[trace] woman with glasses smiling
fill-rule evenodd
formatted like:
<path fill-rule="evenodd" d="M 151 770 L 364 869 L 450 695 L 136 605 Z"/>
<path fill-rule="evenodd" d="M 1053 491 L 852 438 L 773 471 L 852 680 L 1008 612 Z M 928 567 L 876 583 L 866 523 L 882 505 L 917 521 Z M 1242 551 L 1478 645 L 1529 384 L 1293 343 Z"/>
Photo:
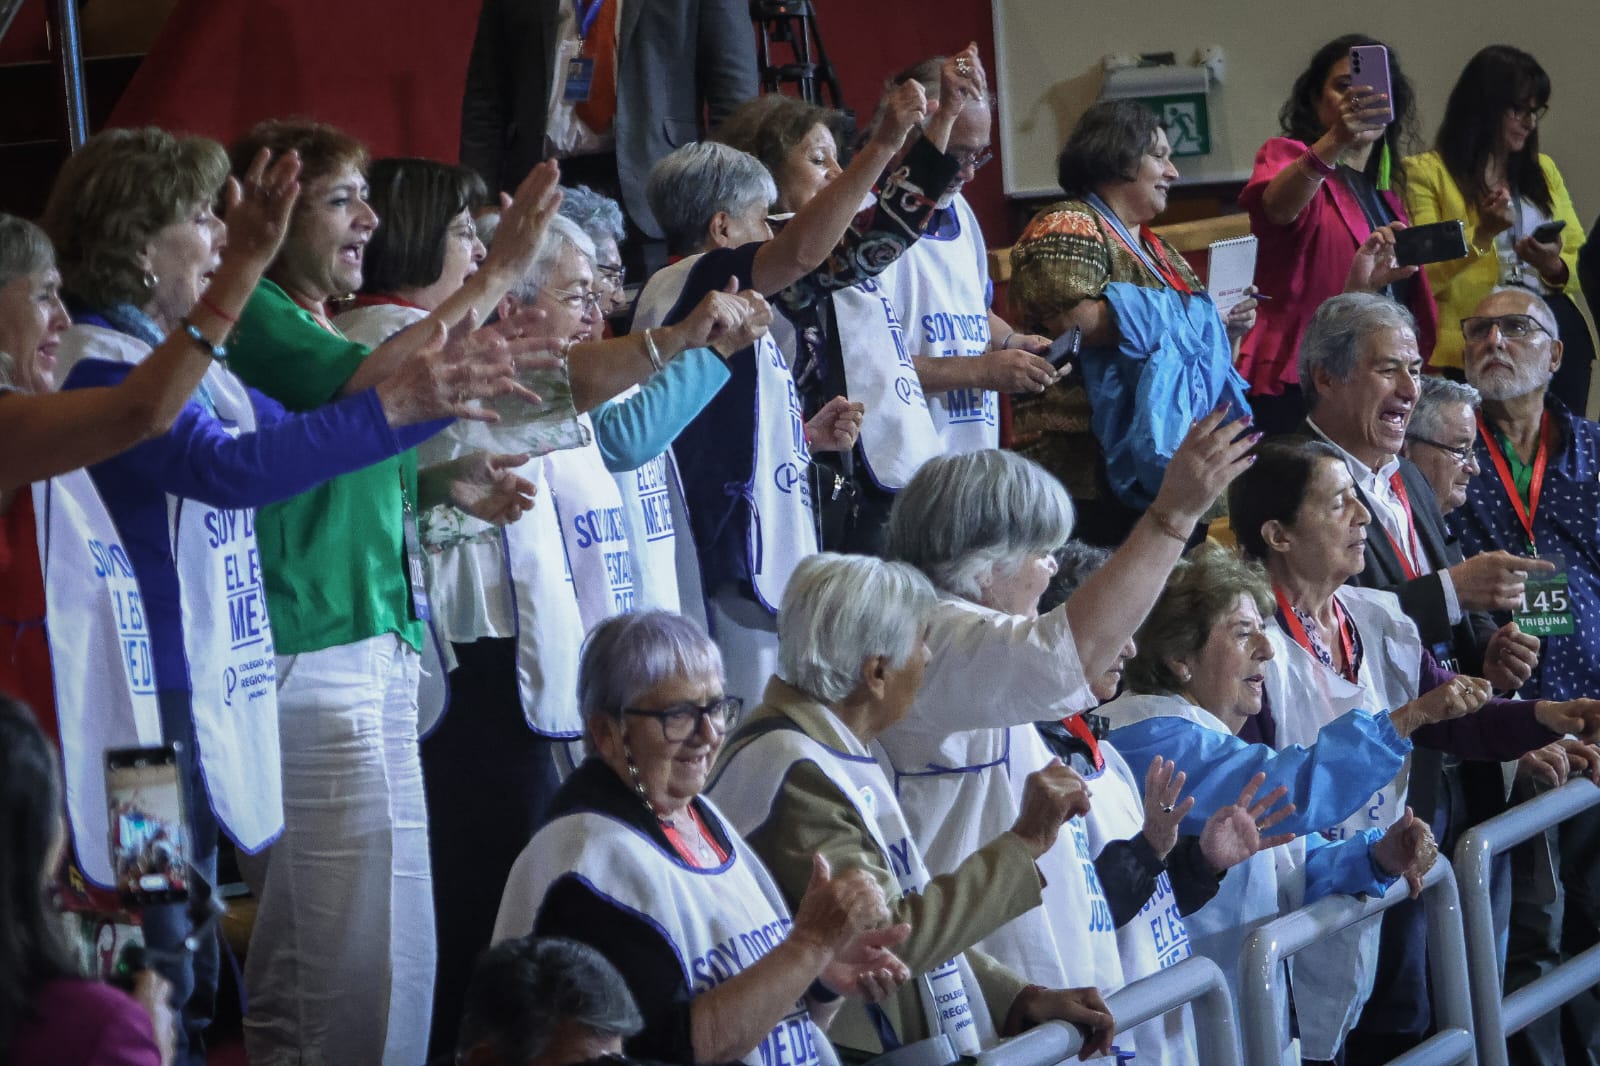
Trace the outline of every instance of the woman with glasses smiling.
<path fill-rule="evenodd" d="M 1551 389 L 1575 411 L 1585 411 L 1595 348 L 1589 329 L 1574 301 L 1579 291 L 1577 257 L 1585 235 L 1555 162 L 1539 151 L 1539 128 L 1549 109 L 1551 78 L 1532 55 L 1507 45 L 1491 45 L 1478 52 L 1466 65 L 1450 95 L 1433 151 L 1407 160 L 1406 202 L 1415 225 L 1458 218 L 1466 223 L 1469 253 L 1465 258 L 1427 265 L 1426 271 L 1439 307 L 1440 331 L 1430 365 L 1460 372 L 1464 342 L 1461 320 L 1497 285 L 1521 286 L 1543 297 L 1555 314 L 1568 351 Z M 1562 227 L 1556 234 L 1538 232 L 1550 222 Z"/>
<path fill-rule="evenodd" d="M 816 1026 L 832 1017 L 840 996 L 882 999 L 910 976 L 890 950 L 910 933 L 907 925 L 890 925 L 883 889 L 863 870 L 832 874 L 821 857 L 792 917 L 769 873 L 716 807 L 701 795 L 714 760 L 742 705 L 724 694 L 721 655 L 706 634 L 679 614 L 644 612 L 608 620 L 593 631 L 584 648 L 578 684 L 589 756 L 556 793 L 548 819 L 516 861 L 501 901 L 493 939 L 560 934 L 592 945 L 623 973 L 645 1024 L 624 1046 L 631 1056 L 675 1063 L 783 1062 L 803 1066 L 834 1062 L 832 1050 Z"/>

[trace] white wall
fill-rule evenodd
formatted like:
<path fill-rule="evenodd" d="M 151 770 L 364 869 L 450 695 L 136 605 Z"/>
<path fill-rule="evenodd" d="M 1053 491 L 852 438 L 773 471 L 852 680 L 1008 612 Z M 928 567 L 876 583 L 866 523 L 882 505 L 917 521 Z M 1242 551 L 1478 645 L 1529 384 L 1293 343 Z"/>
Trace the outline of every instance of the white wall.
<path fill-rule="evenodd" d="M 1179 63 L 1190 63 L 1197 48 L 1219 43 L 1226 52 L 1226 82 L 1210 93 L 1211 155 L 1177 161 L 1186 178 L 1243 178 L 1263 140 L 1278 133 L 1277 111 L 1311 54 L 1326 41 L 1347 32 L 1367 32 L 1391 46 L 1418 92 L 1422 139 L 1430 145 L 1448 93 L 1466 60 L 1486 43 L 1508 43 L 1534 53 L 1552 77 L 1551 111 L 1541 129 L 1541 147 L 1557 161 L 1587 228 L 1600 207 L 1600 0 L 1337 0 L 1312 4 L 1294 0 L 993 0 L 1005 188 L 1012 195 L 1055 190 L 1055 157 L 1075 119 L 1098 95 L 1103 54 L 1175 51 Z"/>

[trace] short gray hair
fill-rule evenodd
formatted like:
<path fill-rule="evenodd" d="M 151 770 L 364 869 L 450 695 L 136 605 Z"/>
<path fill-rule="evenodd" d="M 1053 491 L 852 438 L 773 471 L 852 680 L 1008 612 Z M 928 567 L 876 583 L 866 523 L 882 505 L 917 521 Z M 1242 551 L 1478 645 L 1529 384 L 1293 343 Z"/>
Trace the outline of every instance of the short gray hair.
<path fill-rule="evenodd" d="M 530 303 L 537 298 L 539 289 L 545 284 L 562 254 L 571 247 L 594 264 L 596 254 L 594 242 L 575 222 L 558 214 L 551 218 L 528 270 L 520 280 L 510 288 L 510 294 L 519 302 Z"/>
<path fill-rule="evenodd" d="M 1541 319 L 1541 325 L 1547 329 L 1553 339 L 1560 340 L 1559 323 L 1551 307 L 1539 293 L 1525 287 L 1513 285 L 1497 285 L 1486 295 L 1491 296 L 1503 293 L 1513 293 L 1527 297 L 1536 317 Z"/>
<path fill-rule="evenodd" d="M 721 211 L 736 216 L 759 206 L 764 210 L 777 200 L 777 189 L 770 173 L 755 156 L 717 142 L 691 142 L 666 155 L 652 167 L 647 184 L 647 198 L 652 213 L 663 229 L 670 253 L 685 255 L 703 248 L 712 219 Z"/>
<path fill-rule="evenodd" d="M 53 246 L 44 231 L 32 222 L 11 214 L 0 212 L 0 286 L 6 285 L 19 277 L 34 275 L 54 268 L 56 264 Z M 15 364 L 12 353 L 0 351 L 0 386 L 14 385 Z"/>
<path fill-rule="evenodd" d="M 1317 397 L 1313 373 L 1320 368 L 1339 381 L 1347 380 L 1353 372 L 1360 357 L 1362 344 L 1369 335 L 1388 328 L 1405 329 L 1416 335 L 1416 321 L 1408 309 L 1388 297 L 1368 292 L 1341 293 L 1323 302 L 1314 314 L 1300 341 L 1298 363 L 1300 383 L 1308 411 L 1315 408 Z"/>
<path fill-rule="evenodd" d="M 885 655 L 896 668 L 904 665 L 919 648 L 926 619 L 936 602 L 936 593 L 926 578 L 912 566 L 865 556 L 818 553 L 801 561 L 789 580 L 777 618 L 779 671 L 785 681 L 823 703 L 833 704 L 846 699 L 858 683 L 863 660 Z"/>
<path fill-rule="evenodd" d="M 617 968 L 596 949 L 584 943 L 559 937 L 528 937 L 503 941 L 481 953 L 466 987 L 463 1014 L 457 1041 L 457 1054 L 461 1061 L 473 1048 L 487 1043 L 502 1063 L 527 1063 L 542 1054 L 562 1021 L 610 1036 L 630 1037 L 643 1029 L 642 1019 L 627 984 Z"/>
<path fill-rule="evenodd" d="M 980 598 L 984 582 L 995 568 L 1015 570 L 1031 554 L 1053 552 L 1070 538 L 1074 520 L 1073 502 L 1058 480 L 1037 463 L 1013 452 L 990 449 L 928 460 L 894 500 L 887 526 L 884 556 L 916 565 L 942 591 L 973 600 Z"/>
<path fill-rule="evenodd" d="M 608 238 L 622 244 L 626 237 L 626 227 L 622 210 L 617 201 L 584 185 L 563 189 L 563 199 L 559 209 L 560 215 L 576 223 L 596 245 Z"/>
<path fill-rule="evenodd" d="M 1469 409 L 1476 410 L 1481 406 L 1481 394 L 1474 386 L 1434 375 L 1424 376 L 1409 422 L 1407 435 L 1437 440 L 1442 430 L 1441 419 L 1443 406 L 1453 404 L 1465 404 Z"/>
<path fill-rule="evenodd" d="M 614 616 L 600 623 L 588 634 L 581 653 L 578 681 L 578 706 L 586 724 L 599 715 L 620 719 L 624 710 L 651 688 L 674 677 L 724 679 L 720 652 L 707 634 L 683 616 L 671 612 L 654 610 Z"/>

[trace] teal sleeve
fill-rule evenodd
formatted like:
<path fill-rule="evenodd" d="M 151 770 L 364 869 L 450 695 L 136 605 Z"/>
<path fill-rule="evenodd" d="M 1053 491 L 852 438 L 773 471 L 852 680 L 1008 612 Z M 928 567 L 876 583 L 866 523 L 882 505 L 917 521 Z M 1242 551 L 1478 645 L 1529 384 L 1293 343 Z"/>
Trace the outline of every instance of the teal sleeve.
<path fill-rule="evenodd" d="M 1387 875 L 1381 870 L 1373 854 L 1373 849 L 1384 833 L 1374 827 L 1340 840 L 1330 840 L 1318 833 L 1309 834 L 1306 839 L 1306 876 L 1304 902 L 1308 904 L 1331 894 L 1362 894 L 1370 896 L 1383 894 L 1398 879 Z"/>
<path fill-rule="evenodd" d="M 683 352 L 627 399 L 605 402 L 590 413 L 599 449 L 606 468 L 615 473 L 631 471 L 662 454 L 731 377 L 725 362 L 712 348 L 696 348 Z"/>

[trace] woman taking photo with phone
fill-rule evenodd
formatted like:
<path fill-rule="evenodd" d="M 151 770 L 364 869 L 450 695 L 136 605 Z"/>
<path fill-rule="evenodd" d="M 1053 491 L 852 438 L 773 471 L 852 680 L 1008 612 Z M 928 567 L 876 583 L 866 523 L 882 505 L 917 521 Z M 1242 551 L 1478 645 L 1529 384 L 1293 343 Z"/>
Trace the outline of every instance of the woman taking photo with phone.
<path fill-rule="evenodd" d="M 1430 364 L 1461 371 L 1464 340 L 1459 323 L 1496 285 L 1524 287 L 1542 296 L 1555 313 L 1566 351 L 1550 390 L 1581 416 L 1586 410 L 1590 370 L 1595 354 L 1593 338 L 1574 300 L 1579 292 L 1577 256 L 1585 235 L 1555 162 L 1539 152 L 1538 129 L 1549 109 L 1551 81 L 1534 56 L 1508 45 L 1489 45 L 1467 63 L 1451 93 L 1431 152 L 1407 160 L 1406 202 L 1416 224 L 1453 219 L 1464 220 L 1469 251 L 1465 258 L 1431 264 L 1425 269 L 1438 301 L 1441 330 Z"/>
<path fill-rule="evenodd" d="M 1415 141 L 1414 92 L 1393 51 L 1387 51 L 1386 71 L 1367 59 L 1359 78 L 1352 69 L 1352 49 L 1384 48 L 1377 40 L 1362 34 L 1348 34 L 1328 42 L 1314 54 L 1278 113 L 1282 135 L 1268 140 L 1257 153 L 1252 174 L 1239 198 L 1259 242 L 1256 277 L 1264 297 L 1254 329 L 1242 341 L 1239 369 L 1249 383 L 1255 425 L 1269 433 L 1292 432 L 1305 417 L 1297 366 L 1298 340 L 1321 302 L 1344 291 L 1355 255 L 1375 243 L 1392 246 L 1394 229 L 1409 222 L 1401 197 L 1411 175 L 1400 165 L 1403 146 Z M 1388 294 L 1409 308 L 1417 320 L 1420 351 L 1432 349 L 1437 322 L 1428 280 L 1413 267 L 1395 268 L 1391 256 L 1381 256 L 1365 287 Z M 1387 79 L 1388 93 L 1376 88 Z"/>

